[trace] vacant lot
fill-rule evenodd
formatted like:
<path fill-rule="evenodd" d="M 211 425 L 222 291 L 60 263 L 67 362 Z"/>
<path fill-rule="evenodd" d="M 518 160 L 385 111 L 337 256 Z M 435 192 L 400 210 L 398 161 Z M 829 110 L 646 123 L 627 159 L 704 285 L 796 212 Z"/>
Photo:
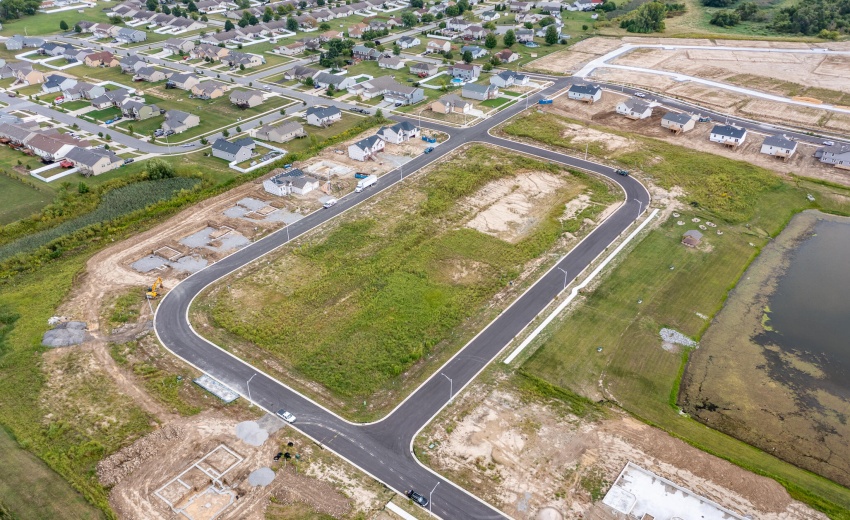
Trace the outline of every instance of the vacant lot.
<path fill-rule="evenodd" d="M 0 226 L 10 223 L 38 212 L 42 208 L 53 200 L 54 195 L 48 191 L 39 190 L 19 180 L 0 174 Z"/>
<path fill-rule="evenodd" d="M 585 218 L 595 218 L 614 198 L 605 185 L 550 165 L 479 145 L 464 150 L 461 157 L 434 167 L 432 172 L 405 184 L 403 188 L 353 212 L 276 257 L 244 271 L 206 293 L 197 303 L 194 324 L 221 344 L 313 394 L 319 394 L 347 416 L 366 419 L 383 413 L 434 367 L 473 336 L 511 297 L 499 293 L 515 291 L 547 262 L 534 260 L 562 243 L 564 232 L 580 232 Z M 485 208 L 472 204 L 495 184 L 509 186 L 506 195 L 518 197 L 511 216 L 507 208 L 495 211 L 488 222 L 472 222 Z M 549 180 L 546 194 L 522 188 L 522 175 Z M 566 216 L 564 203 L 583 193 L 594 203 Z M 472 228 L 498 235 L 511 234 L 513 243 Z"/>
<path fill-rule="evenodd" d="M 806 193 L 813 193 L 827 211 L 849 212 L 850 206 L 844 189 L 826 187 L 799 180 L 792 184 L 781 181 L 777 175 L 743 162 L 681 149 L 655 140 L 631 136 L 641 141 L 641 149 L 613 155 L 625 164 L 639 168 L 658 185 L 667 189 L 678 187 L 686 191 L 681 201 L 688 204 L 659 228 L 649 233 L 594 292 L 586 296 L 570 316 L 559 323 L 524 364 L 522 368 L 555 386 L 594 399 L 608 399 L 646 421 L 659 426 L 697 446 L 757 472 L 774 477 L 788 488 L 792 495 L 842 518 L 850 505 L 850 491 L 786 463 L 680 415 L 675 405 L 680 375 L 688 352 L 680 346 L 665 344 L 659 334 L 661 327 L 670 327 L 698 340 L 749 262 L 784 225 L 794 211 L 815 205 L 806 201 Z M 546 127 L 546 119 L 534 120 L 521 119 L 505 127 L 506 132 L 528 136 L 533 135 L 551 145 L 568 147 L 553 119 Z M 680 243 L 683 232 L 705 224 L 709 220 L 718 226 L 706 228 L 703 243 L 697 248 L 687 248 Z"/>

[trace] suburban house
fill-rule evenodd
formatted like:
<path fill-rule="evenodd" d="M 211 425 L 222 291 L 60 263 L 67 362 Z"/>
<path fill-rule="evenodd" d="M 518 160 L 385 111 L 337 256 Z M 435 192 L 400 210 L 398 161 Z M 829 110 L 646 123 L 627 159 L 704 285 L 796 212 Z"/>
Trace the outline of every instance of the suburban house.
<path fill-rule="evenodd" d="M 18 35 L 15 35 L 5 41 L 6 50 L 21 50 L 25 48 L 36 48 L 41 47 L 45 42 L 44 38 L 30 37 Z"/>
<path fill-rule="evenodd" d="M 432 63 L 418 62 L 409 66 L 409 72 L 414 75 L 422 77 L 428 77 L 433 75 L 438 72 L 438 65 Z"/>
<path fill-rule="evenodd" d="M 210 80 L 201 82 L 191 88 L 191 93 L 196 97 L 203 99 L 215 99 L 224 95 L 230 88 L 229 84 L 227 84 L 213 80 Z"/>
<path fill-rule="evenodd" d="M 86 55 L 84 61 L 84 65 L 91 67 L 114 67 L 119 65 L 119 61 L 111 52 L 105 51 L 101 51 Z"/>
<path fill-rule="evenodd" d="M 107 91 L 102 95 L 91 100 L 91 106 L 98 109 L 101 109 L 119 105 L 130 95 L 130 91 L 123 89 L 117 89 L 112 91 Z"/>
<path fill-rule="evenodd" d="M 326 88 L 330 85 L 333 85 L 336 90 L 345 90 L 356 84 L 356 82 L 353 77 L 336 75 L 325 72 L 321 72 L 313 78 L 315 87 Z"/>
<path fill-rule="evenodd" d="M 370 60 L 375 61 L 382 57 L 382 53 L 374 48 L 367 47 L 364 45 L 357 45 L 352 48 L 353 58 L 356 60 Z"/>
<path fill-rule="evenodd" d="M 290 44 L 276 47 L 275 50 L 277 53 L 288 56 L 302 53 L 306 51 L 306 45 L 302 42 L 295 42 Z"/>
<path fill-rule="evenodd" d="M 146 66 L 144 67 L 140 67 L 136 72 L 133 78 L 134 81 L 139 81 L 156 82 L 165 80 L 166 78 L 165 72 L 150 66 Z"/>
<path fill-rule="evenodd" d="M 573 4 L 576 9 L 582 11 L 591 11 L 602 5 L 604 2 L 604 0 L 576 0 Z"/>
<path fill-rule="evenodd" d="M 519 29 L 515 31 L 517 42 L 524 43 L 533 42 L 534 38 L 534 29 Z"/>
<path fill-rule="evenodd" d="M 228 141 L 224 138 L 220 138 L 215 141 L 212 146 L 212 156 L 223 159 L 229 162 L 242 162 L 251 158 L 255 145 L 253 139 L 249 137 L 245 137 L 232 142 Z"/>
<path fill-rule="evenodd" d="M 87 149 L 75 146 L 63 157 L 72 163 L 82 173 L 87 176 L 101 174 L 119 167 L 123 164 L 123 159 L 113 151 L 100 148 Z"/>
<path fill-rule="evenodd" d="M 521 13 L 530 11 L 533 4 L 532 2 L 511 2 L 509 6 L 511 12 L 517 13 Z"/>
<path fill-rule="evenodd" d="M 194 49 L 196 45 L 194 41 L 186 39 L 176 38 L 171 38 L 165 41 L 164 48 L 171 51 L 176 54 L 179 54 L 181 52 L 185 53 L 189 53 Z"/>
<path fill-rule="evenodd" d="M 313 78 L 318 75 L 320 71 L 316 69 L 304 66 L 296 66 L 284 72 L 284 78 L 288 80 L 295 79 L 301 80 L 305 80 L 308 78 Z"/>
<path fill-rule="evenodd" d="M 492 84 L 484 85 L 469 83 L 463 86 L 461 95 L 464 97 L 481 101 L 497 98 L 499 94 L 498 87 Z"/>
<path fill-rule="evenodd" d="M 141 58 L 137 56 L 133 55 L 126 57 L 122 58 L 119 62 L 119 66 L 121 67 L 122 73 L 133 73 L 137 72 L 141 68 L 147 66 L 146 62 Z"/>
<path fill-rule="evenodd" d="M 483 12 L 480 16 L 481 20 L 485 22 L 494 21 L 500 18 L 502 16 L 499 12 L 490 10 L 492 11 L 487 11 Z"/>
<path fill-rule="evenodd" d="M 599 86 L 584 84 L 572 84 L 568 91 L 568 98 L 571 99 L 592 103 L 601 99 L 602 94 L 602 90 Z"/>
<path fill-rule="evenodd" d="M 289 121 L 278 126 L 264 125 L 254 131 L 254 138 L 277 143 L 284 143 L 292 140 L 296 138 L 306 137 L 307 135 L 302 125 L 294 121 Z"/>
<path fill-rule="evenodd" d="M 482 57 L 488 54 L 487 50 L 478 46 L 463 46 L 460 53 L 465 54 L 467 51 L 471 53 L 473 59 L 477 59 Z"/>
<path fill-rule="evenodd" d="M 635 98 L 631 98 L 624 101 L 619 102 L 616 107 L 616 112 L 629 118 L 638 120 L 650 117 L 652 113 L 652 108 L 649 103 L 643 101 Z"/>
<path fill-rule="evenodd" d="M 251 108 L 259 105 L 263 103 L 264 97 L 260 92 L 252 90 L 251 91 L 237 90 L 230 93 L 230 102 L 241 108 Z"/>
<path fill-rule="evenodd" d="M 686 132 L 694 128 L 696 120 L 691 114 L 674 112 L 668 112 L 662 117 L 661 126 L 672 131 L 677 134 Z"/>
<path fill-rule="evenodd" d="M 685 232 L 682 239 L 682 244 L 683 244 L 689 247 L 698 247 L 700 244 L 703 236 L 701 232 L 696 230 L 690 230 Z"/>
<path fill-rule="evenodd" d="M 405 141 L 419 138 L 420 134 L 420 129 L 414 125 L 406 121 L 397 124 L 379 129 L 376 135 L 385 141 L 392 144 L 400 144 Z"/>
<path fill-rule="evenodd" d="M 348 36 L 351 38 L 361 38 L 364 32 L 368 30 L 368 26 L 362 23 L 354 24 L 348 28 Z"/>
<path fill-rule="evenodd" d="M 160 115 L 160 109 L 156 105 L 143 103 L 144 102 L 128 98 L 121 101 L 120 107 L 123 116 L 135 120 L 145 120 Z"/>
<path fill-rule="evenodd" d="M 399 38 L 396 42 L 401 49 L 408 49 L 415 46 L 419 45 L 421 42 L 419 38 L 410 36 L 406 36 Z"/>
<path fill-rule="evenodd" d="M 223 57 L 228 55 L 230 51 L 225 47 L 218 47 L 217 44 L 201 43 L 190 52 L 190 57 L 197 59 L 209 59 L 213 61 L 218 61 Z"/>
<path fill-rule="evenodd" d="M 459 63 L 449 67 L 448 71 L 452 77 L 461 79 L 465 81 L 474 81 L 478 79 L 482 68 L 480 65 L 474 64 Z"/>
<path fill-rule="evenodd" d="M 850 145 L 840 143 L 832 145 L 819 148 L 815 153 L 815 157 L 819 159 L 822 163 L 832 164 L 839 168 L 846 169 L 850 169 Z"/>
<path fill-rule="evenodd" d="M 71 45 L 67 44 L 52 42 L 47 42 L 40 47 L 37 52 L 42 55 L 51 56 L 60 56 L 64 54 L 68 49 L 73 47 Z"/>
<path fill-rule="evenodd" d="M 279 196 L 283 196 L 292 194 L 303 195 L 319 188 L 319 181 L 313 177 L 307 176 L 299 169 L 290 169 L 274 175 L 270 179 L 263 181 L 263 186 L 266 192 Z"/>
<path fill-rule="evenodd" d="M 44 78 L 44 82 L 41 88 L 44 93 L 51 93 L 60 92 L 69 89 L 77 84 L 77 80 L 73 78 L 68 77 L 57 74 L 50 74 Z"/>
<path fill-rule="evenodd" d="M 449 52 L 451 49 L 451 43 L 446 40 L 429 40 L 426 46 L 426 51 L 429 53 L 440 53 Z"/>
<path fill-rule="evenodd" d="M 378 64 L 380 68 L 390 69 L 395 70 L 399 70 L 404 68 L 404 61 L 397 57 L 393 56 L 391 57 L 386 57 L 378 59 Z"/>
<path fill-rule="evenodd" d="M 252 68 L 266 63 L 266 59 L 258 54 L 254 54 L 232 51 L 227 55 L 219 59 L 223 63 L 231 67 L 237 67 Z"/>
<path fill-rule="evenodd" d="M 322 42 L 327 42 L 334 39 L 340 39 L 344 38 L 344 34 L 340 31 L 336 30 L 329 30 L 322 33 L 319 37 Z"/>
<path fill-rule="evenodd" d="M 760 153 L 782 158 L 786 160 L 790 158 L 795 152 L 798 143 L 783 134 L 777 134 L 772 136 L 769 136 L 764 140 L 760 150 Z"/>
<path fill-rule="evenodd" d="M 176 88 L 184 90 L 190 90 L 201 82 L 199 77 L 191 73 L 172 73 L 168 78 L 166 85 L 166 88 Z"/>
<path fill-rule="evenodd" d="M 335 107 L 309 107 L 306 112 L 306 120 L 309 125 L 321 127 L 326 127 L 341 119 L 342 115 L 340 110 Z"/>
<path fill-rule="evenodd" d="M 115 37 L 118 41 L 124 43 L 136 43 L 146 41 L 147 37 L 147 33 L 143 31 L 130 28 L 119 28 Z"/>
<path fill-rule="evenodd" d="M 351 86 L 349 91 L 359 96 L 363 99 L 370 99 L 382 95 L 384 100 L 399 105 L 411 105 L 423 100 L 425 96 L 422 88 L 404 85 L 398 82 L 392 76 L 382 76 Z"/>
<path fill-rule="evenodd" d="M 40 130 L 37 123 L 31 123 L 25 124 L 23 123 L 17 124 L 4 123 L 0 125 L 0 138 L 7 139 L 11 142 L 19 145 L 24 144 Z"/>
<path fill-rule="evenodd" d="M 433 102 L 430 107 L 432 111 L 443 114 L 458 113 L 465 114 L 469 112 L 473 107 L 472 103 L 465 100 L 454 94 L 449 94 Z"/>
<path fill-rule="evenodd" d="M 77 84 L 68 89 L 62 90 L 62 95 L 66 101 L 72 101 L 80 99 L 85 99 L 90 100 L 103 95 L 106 91 L 105 87 L 85 82 L 78 82 Z"/>
<path fill-rule="evenodd" d="M 516 85 L 522 86 L 527 85 L 529 81 L 529 77 L 513 71 L 504 71 L 490 77 L 490 84 L 501 88 L 505 88 Z"/>
<path fill-rule="evenodd" d="M 485 38 L 490 31 L 478 25 L 471 25 L 462 32 L 462 36 L 466 39 L 467 38 L 471 38 L 477 40 L 481 40 Z M 485 55 L 487 52 L 485 50 Z"/>
<path fill-rule="evenodd" d="M 361 161 L 365 161 L 370 159 L 374 160 L 377 154 L 384 149 L 385 143 L 378 135 L 374 135 L 348 146 L 348 154 L 351 159 Z"/>
<path fill-rule="evenodd" d="M 473 24 L 459 17 L 455 17 L 450 19 L 446 21 L 446 28 L 451 31 L 455 31 L 459 32 L 464 30 Z"/>
<path fill-rule="evenodd" d="M 165 119 L 161 127 L 166 132 L 171 131 L 175 133 L 180 133 L 197 126 L 200 124 L 200 119 L 198 115 L 192 114 L 177 110 L 168 110 L 165 115 Z"/>
<path fill-rule="evenodd" d="M 745 140 L 748 131 L 744 128 L 736 127 L 732 125 L 715 125 L 712 129 L 710 135 L 710 141 L 720 143 L 728 146 L 735 147 L 740 146 Z"/>
<path fill-rule="evenodd" d="M 66 154 L 76 147 L 77 140 L 69 137 L 66 138 L 64 134 L 55 134 L 49 135 L 41 133 L 37 133 L 26 140 L 26 147 L 38 156 L 48 161 L 56 161 L 65 157 Z"/>

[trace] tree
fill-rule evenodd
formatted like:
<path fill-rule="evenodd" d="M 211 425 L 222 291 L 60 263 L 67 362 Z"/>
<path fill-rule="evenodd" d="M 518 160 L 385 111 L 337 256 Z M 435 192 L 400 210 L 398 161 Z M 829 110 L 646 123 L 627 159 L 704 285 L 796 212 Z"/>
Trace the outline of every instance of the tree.
<path fill-rule="evenodd" d="M 615 2 L 608 0 L 606 0 L 600 7 L 600 9 L 604 12 L 610 12 L 616 10 L 617 6 Z"/>
<path fill-rule="evenodd" d="M 234 29 L 234 25 L 232 21 L 228 19 L 228 20 L 225 21 L 224 30 L 226 31 L 230 31 Z"/>
<path fill-rule="evenodd" d="M 163 5 L 161 9 L 162 9 L 162 13 L 169 15 L 170 15 L 172 11 L 171 8 L 166 5 Z"/>
<path fill-rule="evenodd" d="M 839 31 L 832 31 L 824 29 L 818 33 L 817 37 L 821 39 L 825 39 L 834 41 L 839 39 Z"/>
<path fill-rule="evenodd" d="M 469 50 L 463 52 L 462 56 L 462 60 L 466 63 L 468 64 L 472 62 L 474 58 L 473 57 L 472 52 Z"/>
<path fill-rule="evenodd" d="M 246 65 L 242 64 L 241 63 L 239 67 L 240 71 L 244 71 L 245 70 L 245 66 Z"/>
<path fill-rule="evenodd" d="M 726 9 L 728 10 L 722 10 L 715 13 L 710 20 L 710 23 L 717 26 L 725 28 L 734 26 L 741 22 L 741 16 L 735 11 Z"/>
<path fill-rule="evenodd" d="M 304 84 L 309 87 L 313 87 L 314 85 L 314 80 L 312 77 L 308 77 L 304 80 Z"/>
<path fill-rule="evenodd" d="M 640 33 L 663 32 L 665 28 L 665 21 L 667 10 L 666 5 L 654 0 L 642 5 L 621 21 L 620 27 L 625 29 L 629 32 Z"/>
<path fill-rule="evenodd" d="M 161 159 L 157 158 L 147 160 L 147 172 L 149 180 L 155 180 L 173 178 L 176 172 L 172 165 Z"/>
<path fill-rule="evenodd" d="M 329 84 L 326 91 L 328 96 L 333 96 L 336 90 L 333 84 Z"/>
<path fill-rule="evenodd" d="M 134 127 L 132 124 L 128 124 L 127 129 L 128 131 L 131 135 L 134 134 Z"/>
<path fill-rule="evenodd" d="M 379 108 L 378 108 L 375 113 L 374 116 L 376 120 L 383 120 L 383 114 L 381 109 Z"/>
<path fill-rule="evenodd" d="M 753 2 L 749 1 L 741 4 L 736 7 L 735 12 L 740 16 L 740 20 L 744 21 L 755 20 L 759 18 L 759 8 L 757 4 Z"/>
<path fill-rule="evenodd" d="M 493 68 L 493 67 L 492 63 L 488 62 L 483 65 L 482 70 L 486 72 L 490 72 Z"/>
<path fill-rule="evenodd" d="M 457 5 L 453 5 L 448 7 L 445 11 L 445 15 L 451 17 L 455 17 L 459 15 L 460 14 L 460 10 Z"/>
<path fill-rule="evenodd" d="M 89 193 L 90 190 L 88 185 L 85 182 L 81 181 L 78 185 L 78 193 L 80 194 L 84 194 Z"/>
<path fill-rule="evenodd" d="M 411 0 L 410 3 L 410 7 L 415 8 L 423 8 L 424 6 L 424 1 L 422 0 Z"/>
<path fill-rule="evenodd" d="M 298 28 L 298 24 L 297 20 L 293 17 L 288 17 L 286 26 L 288 30 L 292 32 L 296 32 Z"/>
<path fill-rule="evenodd" d="M 263 22 L 269 22 L 273 19 L 273 15 L 270 10 L 267 7 L 267 11 L 262 15 L 262 18 Z"/>
<path fill-rule="evenodd" d="M 416 25 L 419 21 L 417 17 L 414 13 L 409 11 L 406 11 L 401 14 L 401 19 L 403 23 L 407 27 L 412 27 Z"/>
<path fill-rule="evenodd" d="M 319 29 L 324 30 L 322 31 L 327 31 L 331 29 L 331 25 L 329 23 L 325 22 L 324 22 L 319 25 Z"/>
<path fill-rule="evenodd" d="M 228 130 L 226 129 L 225 128 L 222 132 L 222 136 L 226 138 L 229 137 L 230 134 Z"/>
<path fill-rule="evenodd" d="M 498 43 L 496 37 L 494 33 L 488 33 L 488 34 L 485 39 L 485 47 L 488 49 L 492 49 L 496 47 Z"/>
<path fill-rule="evenodd" d="M 525 22 L 524 25 L 525 29 L 533 29 L 533 23 L 529 22 Z"/>
<path fill-rule="evenodd" d="M 154 11 L 158 8 L 159 4 L 157 0 L 146 0 L 146 6 L 149 11 Z"/>
<path fill-rule="evenodd" d="M 68 31 L 69 29 L 69 27 L 67 23 L 63 20 L 61 20 L 59 26 L 62 31 Z"/>
<path fill-rule="evenodd" d="M 546 16 L 539 21 L 538 24 L 541 28 L 545 27 L 556 23 L 554 17 L 550 16 Z"/>
<path fill-rule="evenodd" d="M 237 133 L 241 133 L 242 131 L 241 127 L 239 126 L 237 126 L 235 130 Z"/>
<path fill-rule="evenodd" d="M 397 43 L 393 45 L 393 49 L 392 51 L 395 56 L 399 56 L 401 52 L 401 49 Z"/>
<path fill-rule="evenodd" d="M 702 4 L 707 7 L 714 7 L 719 8 L 728 7 L 735 3 L 736 0 L 702 0 Z"/>
<path fill-rule="evenodd" d="M 452 51 L 447 51 L 444 53 L 444 57 L 448 60 L 452 60 L 454 57 Z"/>
<path fill-rule="evenodd" d="M 74 31 L 77 33 L 81 33 L 82 31 L 82 29 L 80 25 L 78 24 L 76 24 L 74 28 Z"/>
<path fill-rule="evenodd" d="M 547 27 L 545 35 L 545 42 L 550 45 L 558 43 L 559 39 L 559 31 L 555 25 L 551 25 Z"/>
<path fill-rule="evenodd" d="M 321 7 L 325 5 L 326 4 L 325 0 L 317 0 L 317 5 Z"/>
<path fill-rule="evenodd" d="M 445 29 L 447 27 L 447 23 L 445 22 L 440 22 L 438 25 L 439 28 L 441 29 Z"/>
<path fill-rule="evenodd" d="M 432 23 L 435 19 L 434 15 L 430 13 L 424 13 L 421 18 L 421 22 L 425 24 Z"/>
<path fill-rule="evenodd" d="M 508 30 L 505 34 L 503 38 L 504 45 L 509 48 L 516 43 L 516 36 L 513 30 Z"/>
<path fill-rule="evenodd" d="M 187 9 L 190 12 L 198 12 L 198 9 L 196 5 L 193 0 L 190 0 L 188 4 Z"/>

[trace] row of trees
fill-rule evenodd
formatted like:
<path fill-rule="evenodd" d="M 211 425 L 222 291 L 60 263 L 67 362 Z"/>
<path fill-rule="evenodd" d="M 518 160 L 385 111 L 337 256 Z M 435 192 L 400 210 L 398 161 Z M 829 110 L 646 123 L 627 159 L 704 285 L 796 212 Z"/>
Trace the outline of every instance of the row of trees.
<path fill-rule="evenodd" d="M 14 19 L 18 19 L 25 15 L 34 15 L 41 4 L 40 0 L 0 0 L 0 20 L 4 21 Z"/>
<path fill-rule="evenodd" d="M 662 32 L 665 28 L 665 20 L 667 16 L 667 8 L 665 4 L 657 1 L 652 1 L 642 5 L 637 9 L 622 18 L 620 23 L 620 27 L 625 29 L 629 32 L 638 33 L 643 33 Z"/>

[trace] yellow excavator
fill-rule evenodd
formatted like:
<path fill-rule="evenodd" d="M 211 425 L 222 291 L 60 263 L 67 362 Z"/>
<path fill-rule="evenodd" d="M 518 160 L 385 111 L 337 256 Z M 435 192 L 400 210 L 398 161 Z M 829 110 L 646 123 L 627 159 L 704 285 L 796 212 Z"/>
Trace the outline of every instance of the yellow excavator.
<path fill-rule="evenodd" d="M 162 281 L 161 277 L 158 277 L 152 286 L 147 289 L 146 296 L 149 299 L 155 299 L 159 296 L 158 290 L 162 290 Z"/>

